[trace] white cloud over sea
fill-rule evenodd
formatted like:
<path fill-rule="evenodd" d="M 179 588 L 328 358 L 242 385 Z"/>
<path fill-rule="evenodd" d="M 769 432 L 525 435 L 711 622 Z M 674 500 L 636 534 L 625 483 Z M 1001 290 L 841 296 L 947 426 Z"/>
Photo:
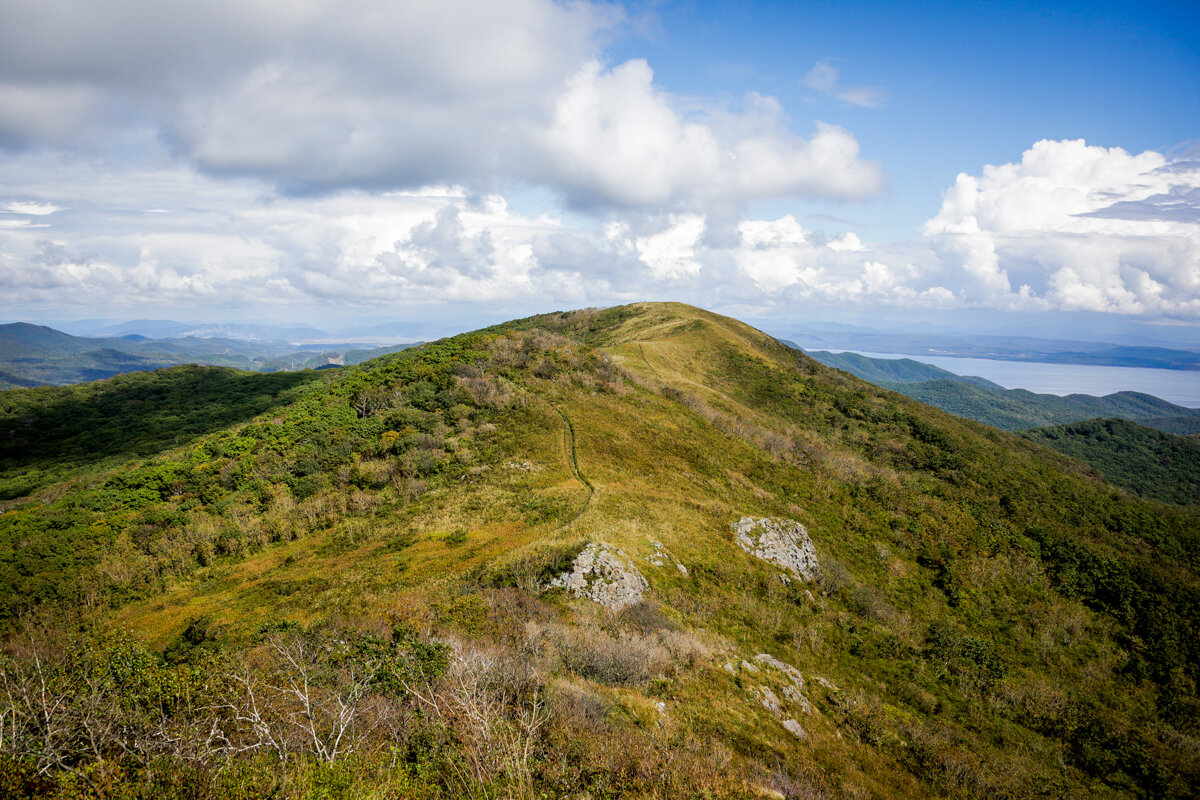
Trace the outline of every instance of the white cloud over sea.
<path fill-rule="evenodd" d="M 954 186 L 946 191 L 940 213 L 925 224 L 924 233 L 948 271 L 956 269 L 968 279 L 963 296 L 988 304 L 1145 314 L 1200 315 L 1200 162 L 1169 163 L 1156 151 L 1132 155 L 1121 149 L 1093 146 L 1077 141 L 1037 141 L 1018 162 L 985 167 L 980 176 L 960 174 Z"/>

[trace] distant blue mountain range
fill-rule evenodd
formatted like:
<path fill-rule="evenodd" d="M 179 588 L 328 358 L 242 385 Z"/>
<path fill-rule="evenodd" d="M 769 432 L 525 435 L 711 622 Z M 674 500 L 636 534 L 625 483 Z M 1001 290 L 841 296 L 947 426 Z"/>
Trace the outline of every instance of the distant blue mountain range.
<path fill-rule="evenodd" d="M 120 373 L 150 370 L 181 364 L 200 364 L 269 372 L 358 363 L 373 357 L 408 347 L 409 343 L 367 348 L 351 343 L 301 346 L 282 341 L 190 335 L 167 338 L 153 338 L 140 332 L 96 338 L 75 336 L 44 326 L 19 322 L 0 325 L 0 389 L 77 383 L 111 377 Z M 173 329 L 178 323 L 168 323 L 161 330 Z M 237 329 L 226 329 L 229 334 L 237 333 Z"/>

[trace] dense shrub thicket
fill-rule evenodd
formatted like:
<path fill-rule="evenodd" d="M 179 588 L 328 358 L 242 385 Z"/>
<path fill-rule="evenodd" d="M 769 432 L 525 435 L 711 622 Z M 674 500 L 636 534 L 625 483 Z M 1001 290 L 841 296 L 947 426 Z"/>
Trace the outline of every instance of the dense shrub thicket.
<path fill-rule="evenodd" d="M 741 776 L 721 774 L 707 764 L 696 742 L 651 729 L 624 733 L 614 741 L 606 701 L 560 688 L 546 680 L 547 659 L 536 640 L 525 641 L 523 651 L 430 639 L 404 627 L 379 633 L 332 626 L 265 625 L 256 642 L 232 651 L 208 640 L 203 621 L 196 620 L 165 653 L 156 653 L 124 635 L 78 634 L 44 621 L 27 624 L 0 656 L 0 790 L 5 798 L 247 798 L 352 796 L 426 798 L 585 796 L 617 798 L 653 785 L 669 796 L 686 796 L 702 785 L 707 793 L 737 794 Z"/>
<path fill-rule="evenodd" d="M 1094 468 L 1113 484 L 1140 496 L 1176 504 L 1200 505 L 1200 439 L 1164 433 L 1123 419 L 1100 419 L 1026 431 L 1023 435 L 1069 456 L 1080 459 Z"/>

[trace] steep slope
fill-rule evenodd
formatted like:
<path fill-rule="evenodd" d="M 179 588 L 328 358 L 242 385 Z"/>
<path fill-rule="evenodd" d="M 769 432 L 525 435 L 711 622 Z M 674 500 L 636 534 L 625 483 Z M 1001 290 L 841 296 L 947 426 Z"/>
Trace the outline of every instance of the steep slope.
<path fill-rule="evenodd" d="M 120 786 L 193 786 L 309 797 L 375 792 L 388 796 L 1069 797 L 1188 796 L 1196 784 L 1199 527 L 1195 513 L 1126 496 L 1046 449 L 837 373 L 738 322 L 679 304 L 642 304 L 524 319 L 305 379 L 221 430 L 197 429 L 117 467 L 121 452 L 7 503 L 0 518 L 0 558 L 9 616 L 38 598 L 100 609 L 97 616 L 31 636 L 49 653 L 85 653 L 55 669 L 86 669 L 152 699 L 114 703 L 120 731 L 100 754 L 69 751 L 54 761 L 18 744 L 40 735 L 33 721 L 4 741 L 10 765 L 45 764 L 56 788 L 75 786 L 71 770 L 103 770 Z M 23 409 L 0 420 L 0 438 L 25 437 L 7 464 L 6 481 L 28 469 L 43 437 L 70 438 L 70 417 Z M 4 676 L 18 686 L 36 646 L 11 644 Z M 348 752 L 328 748 L 349 707 Z M 47 409 L 67 390 L 40 390 Z M 145 644 L 130 643 L 110 630 L 132 630 Z M 291 737 L 300 719 L 312 735 Z"/>
<path fill-rule="evenodd" d="M 1141 496 L 1172 503 L 1187 504 L 1200 504 L 1200 440 L 1164 433 L 1122 419 L 1101 419 L 1025 431 L 1024 436 L 1091 465 L 1114 484 Z"/>
<path fill-rule="evenodd" d="M 313 373 L 289 373 L 258 376 L 226 368 L 193 365 L 118 376 L 109 380 L 68 387 L 40 387 L 0 393 L 0 501 L 22 496 L 50 483 L 107 467 L 121 466 L 136 458 L 152 456 L 201 434 L 214 432 L 288 402 L 290 390 L 317 379 Z"/>

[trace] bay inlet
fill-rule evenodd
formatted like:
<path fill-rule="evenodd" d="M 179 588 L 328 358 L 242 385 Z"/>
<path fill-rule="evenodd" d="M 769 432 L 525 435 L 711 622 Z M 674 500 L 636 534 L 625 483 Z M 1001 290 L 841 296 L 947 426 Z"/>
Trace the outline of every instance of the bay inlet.
<path fill-rule="evenodd" d="M 962 357 L 915 355 L 821 348 L 834 352 L 855 352 L 871 358 L 895 360 L 906 358 L 938 367 L 960 375 L 972 375 L 982 377 L 1010 389 L 1024 389 L 1037 393 L 1065 396 L 1074 393 L 1102 396 L 1122 391 L 1142 392 L 1185 407 L 1200 408 L 1200 371 L 1194 371 L 998 360 Z"/>

